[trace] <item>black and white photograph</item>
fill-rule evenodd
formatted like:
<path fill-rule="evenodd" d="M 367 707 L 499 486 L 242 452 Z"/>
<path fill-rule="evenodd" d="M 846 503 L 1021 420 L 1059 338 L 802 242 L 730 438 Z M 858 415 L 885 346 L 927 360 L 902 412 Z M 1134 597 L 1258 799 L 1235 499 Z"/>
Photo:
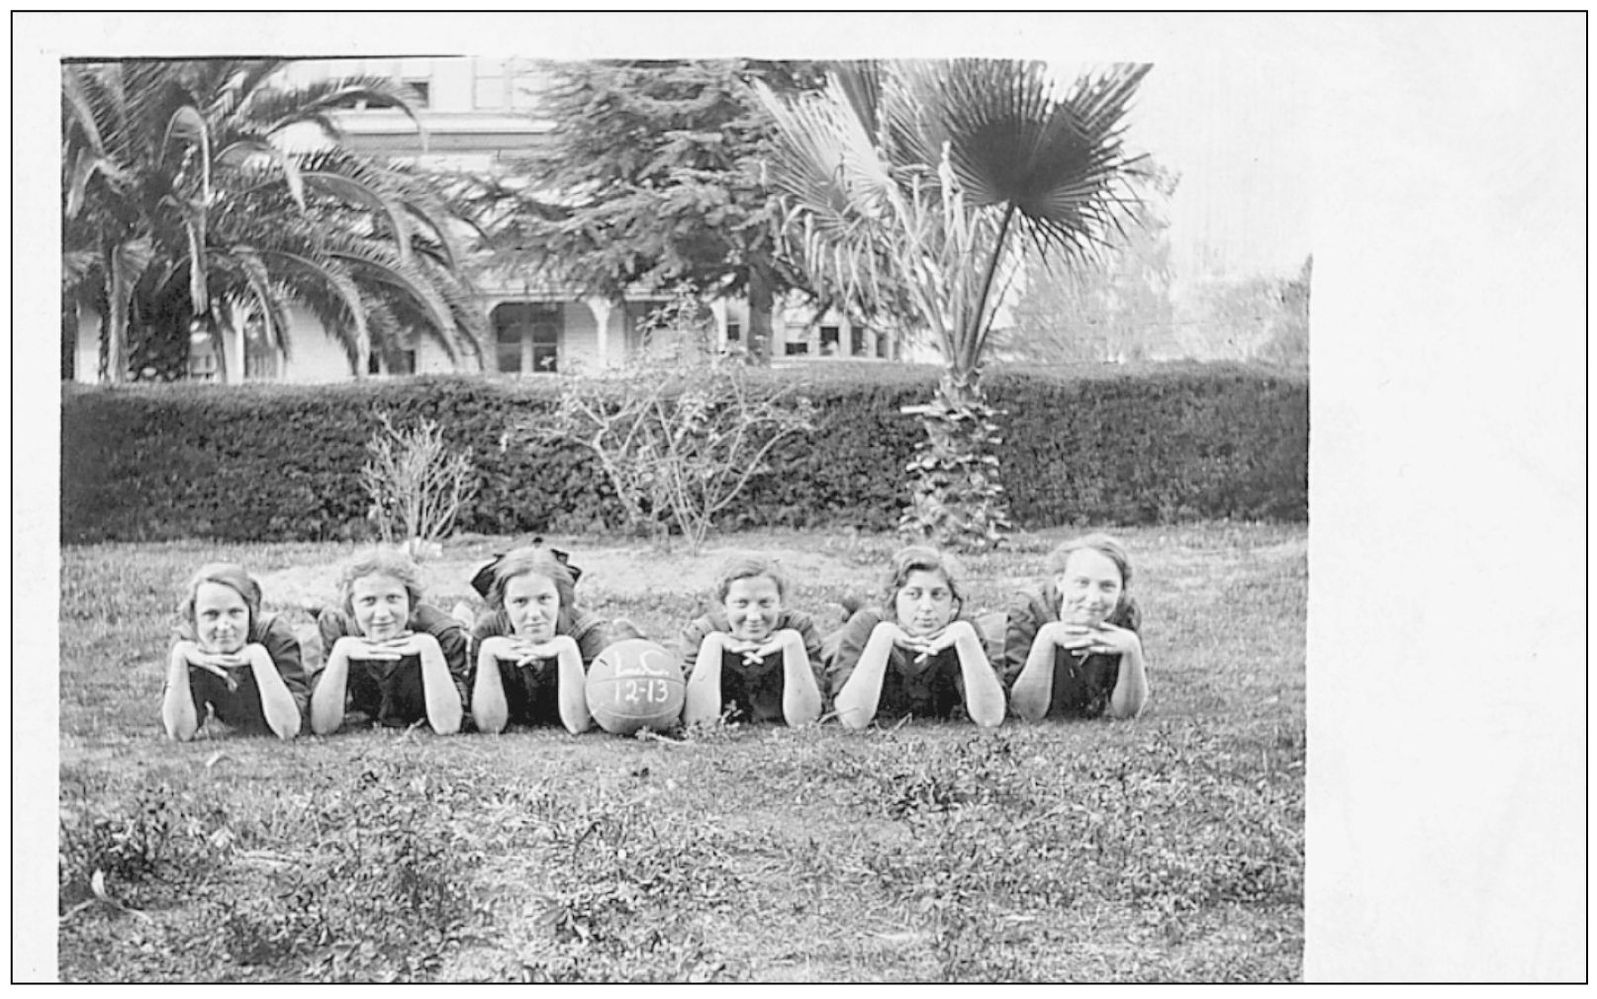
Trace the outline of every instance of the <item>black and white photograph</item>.
<path fill-rule="evenodd" d="M 1010 983 L 1583 982 L 1586 952 L 1586 14 L 29 13 L 12 13 L 13 983 Z"/>

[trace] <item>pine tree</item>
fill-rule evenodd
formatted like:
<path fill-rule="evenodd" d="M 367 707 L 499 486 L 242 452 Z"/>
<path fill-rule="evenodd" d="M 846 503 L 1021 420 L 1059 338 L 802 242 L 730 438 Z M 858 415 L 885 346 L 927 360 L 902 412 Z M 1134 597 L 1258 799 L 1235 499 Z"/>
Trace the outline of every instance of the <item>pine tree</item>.
<path fill-rule="evenodd" d="M 754 360 L 768 360 L 773 302 L 786 290 L 806 288 L 803 273 L 784 264 L 777 251 L 782 216 L 765 175 L 774 126 L 747 86 L 754 78 L 781 92 L 797 92 L 822 86 L 821 67 L 801 62 L 679 61 L 571 62 L 548 67 L 552 84 L 541 99 L 540 114 L 559 123 L 547 146 L 512 163 L 509 173 L 521 185 L 499 184 L 489 195 L 499 200 L 501 220 L 494 230 L 496 247 L 516 263 L 591 294 L 618 300 L 635 284 L 663 288 L 684 283 L 705 296 L 747 296 L 750 308 L 749 348 Z"/>

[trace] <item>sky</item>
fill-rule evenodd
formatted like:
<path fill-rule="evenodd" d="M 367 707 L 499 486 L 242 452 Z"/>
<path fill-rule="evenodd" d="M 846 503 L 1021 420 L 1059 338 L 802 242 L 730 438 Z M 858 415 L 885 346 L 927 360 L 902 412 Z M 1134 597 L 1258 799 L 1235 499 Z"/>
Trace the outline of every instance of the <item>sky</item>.
<path fill-rule="evenodd" d="M 1308 140 L 1311 127 L 1304 84 L 1295 65 L 1278 59 L 1223 62 L 1175 58 L 1156 62 L 1141 89 L 1127 129 L 1127 142 L 1180 176 L 1169 213 L 1173 263 L 1178 273 L 1189 274 L 1204 261 L 1232 277 L 1295 275 L 1313 248 L 1309 215 L 1313 201 L 1312 159 Z"/>
<path fill-rule="evenodd" d="M 13 329 L 54 330 L 56 323 L 58 56 L 62 54 L 518 54 L 560 57 L 745 55 L 768 58 L 982 55 L 1034 58 L 1054 63 L 1153 61 L 1138 134 L 1182 176 L 1182 240 L 1219 242 L 1235 266 L 1274 266 L 1313 250 L 1307 852 L 1305 977 L 1311 980 L 1578 981 L 1586 977 L 1587 466 L 1586 14 L 859 14 L 261 15 L 13 14 Z M 18 620 L 56 620 L 58 405 L 54 336 L 13 336 L 13 409 L 29 432 L 13 436 L 13 580 L 31 595 Z M 54 777 L 47 767 L 13 789 L 20 798 L 13 856 L 47 856 L 53 838 Z M 14 739 L 56 746 L 52 671 L 18 669 Z M 50 920 L 16 920 L 21 976 L 54 970 Z M 16 629 L 13 662 L 52 663 L 54 629 Z M 54 899 L 49 863 L 16 865 L 18 899 Z"/>

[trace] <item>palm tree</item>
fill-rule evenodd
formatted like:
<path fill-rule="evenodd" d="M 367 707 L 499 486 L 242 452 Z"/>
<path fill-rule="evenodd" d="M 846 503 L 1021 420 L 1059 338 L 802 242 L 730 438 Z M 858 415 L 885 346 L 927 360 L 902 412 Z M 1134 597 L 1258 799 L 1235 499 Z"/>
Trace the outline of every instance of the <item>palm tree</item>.
<path fill-rule="evenodd" d="M 297 154 L 292 159 L 304 185 L 303 200 L 295 200 L 282 184 L 272 184 L 268 167 L 257 165 L 255 176 L 241 178 L 237 194 L 214 218 L 215 244 L 209 256 L 217 296 L 260 325 L 267 339 L 287 351 L 287 318 L 279 309 L 291 300 L 307 308 L 343 347 L 356 377 L 365 373 L 372 353 L 393 357 L 402 348 L 407 328 L 429 335 L 453 361 L 468 353 L 480 362 L 487 325 L 464 270 L 455 211 L 428 175 L 367 163 L 340 149 Z"/>
<path fill-rule="evenodd" d="M 63 310 L 86 305 L 102 315 L 101 380 L 119 381 L 128 375 L 130 345 L 176 345 L 184 358 L 191 327 L 220 340 L 251 324 L 283 352 L 289 349 L 288 305 L 303 304 L 345 348 L 359 377 L 372 350 L 392 351 L 406 325 L 429 332 L 451 352 L 480 354 L 486 323 L 469 304 L 471 289 L 460 271 L 448 210 L 422 179 L 370 163 L 336 149 L 340 135 L 331 113 L 355 102 L 402 109 L 416 121 L 406 88 L 382 78 L 345 78 L 285 89 L 270 84 L 285 60 L 120 61 L 63 66 Z M 288 128 L 313 125 L 334 145 L 329 151 L 291 152 L 280 142 Z"/>
<path fill-rule="evenodd" d="M 757 86 L 761 99 L 776 119 L 781 138 L 768 174 L 791 208 L 791 246 L 816 284 L 881 320 L 905 323 L 929 332 L 946 365 L 934 401 L 919 410 L 929 437 L 911 466 L 915 502 L 904 524 L 954 546 L 984 548 L 997 543 L 1008 526 L 995 454 L 996 429 L 980 383 L 993 318 L 1028 247 L 1065 265 L 1092 255 L 1111 229 L 1119 227 L 1134 196 L 1126 182 L 1138 163 L 1121 145 L 1127 112 L 1148 65 L 1120 65 L 1082 76 L 1060 89 L 1043 63 L 966 59 L 837 65 L 826 90 L 789 101 Z"/>

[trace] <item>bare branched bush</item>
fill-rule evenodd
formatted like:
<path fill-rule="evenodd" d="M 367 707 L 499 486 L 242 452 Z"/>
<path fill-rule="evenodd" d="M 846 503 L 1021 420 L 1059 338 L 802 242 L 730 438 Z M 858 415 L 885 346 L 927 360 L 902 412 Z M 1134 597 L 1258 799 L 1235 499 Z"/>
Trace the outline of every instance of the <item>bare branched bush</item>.
<path fill-rule="evenodd" d="M 468 455 L 451 449 L 444 441 L 437 423 L 425 419 L 409 431 L 396 429 L 388 413 L 378 413 L 380 428 L 367 443 L 368 460 L 361 470 L 361 483 L 371 501 L 370 515 L 385 543 L 405 542 L 415 555 L 421 547 L 436 543 L 448 534 L 462 508 L 476 493 L 475 470 Z"/>
<path fill-rule="evenodd" d="M 634 528 L 648 530 L 659 544 L 665 541 L 674 525 L 696 553 L 716 520 L 742 493 L 751 480 L 769 470 L 768 455 L 785 438 L 812 429 L 810 401 L 789 388 L 756 381 L 742 361 L 705 350 L 707 315 L 678 299 L 659 314 L 649 333 L 653 342 L 645 357 L 617 374 L 568 380 L 552 417 L 528 429 L 539 438 L 574 442 L 594 453 Z"/>

